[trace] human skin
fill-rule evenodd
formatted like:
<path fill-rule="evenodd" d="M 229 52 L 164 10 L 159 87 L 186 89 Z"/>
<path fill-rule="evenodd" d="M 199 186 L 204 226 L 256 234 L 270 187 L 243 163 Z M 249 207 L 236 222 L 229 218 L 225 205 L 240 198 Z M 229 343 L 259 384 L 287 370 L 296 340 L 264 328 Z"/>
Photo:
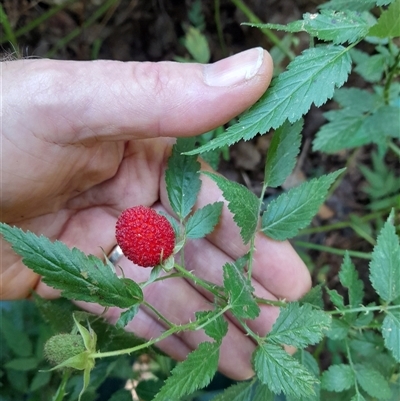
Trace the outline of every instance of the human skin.
<path fill-rule="evenodd" d="M 170 62 L 148 63 L 105 61 L 85 62 L 42 60 L 7 61 L 1 64 L 2 83 L 1 160 L 1 221 L 46 236 L 100 257 L 115 246 L 115 223 L 122 210 L 137 205 L 153 206 L 172 214 L 165 188 L 164 175 L 167 159 L 175 138 L 200 134 L 225 123 L 252 105 L 267 90 L 272 74 L 272 61 L 267 52 L 258 47 L 209 65 L 174 63 Z M 306 267 L 288 242 L 276 242 L 259 233 L 256 239 L 252 284 L 257 296 L 272 299 L 298 300 L 310 287 L 310 278 Z M 189 242 L 185 249 L 185 268 L 210 281 L 222 283 L 222 265 L 241 256 L 247 251 L 230 213 L 225 205 L 221 219 L 213 233 L 204 239 Z M 145 299 L 174 323 L 184 323 L 194 319 L 194 312 L 210 308 L 211 295 L 182 278 L 156 282 L 144 289 Z M 47 298 L 57 297 L 59 293 L 42 282 L 40 277 L 22 264 L 21 259 L 1 239 L 1 260 L 0 297 L 4 299 L 28 298 L 32 290 Z M 219 368 L 222 373 L 236 380 L 249 378 L 253 373 L 249 359 L 256 345 L 241 330 L 232 317 L 228 317 L 229 331 L 222 344 Z M 159 348 L 180 361 L 207 336 L 201 330 L 174 335 L 158 343 Z M 149 309 L 142 308 L 126 328 L 144 338 L 155 338 L 166 328 Z M 277 308 L 262 304 L 260 317 L 248 323 L 250 328 L 261 335 L 269 331 L 278 314 Z M 203 182 L 196 208 L 223 199 L 220 190 L 209 178 L 202 176 Z M 150 269 L 139 268 L 123 257 L 118 263 L 126 275 L 139 282 L 147 279 Z M 116 321 L 121 311 L 112 307 L 105 315 L 111 323 Z M 104 309 L 97 305 L 80 303 L 83 308 L 100 314 Z"/>

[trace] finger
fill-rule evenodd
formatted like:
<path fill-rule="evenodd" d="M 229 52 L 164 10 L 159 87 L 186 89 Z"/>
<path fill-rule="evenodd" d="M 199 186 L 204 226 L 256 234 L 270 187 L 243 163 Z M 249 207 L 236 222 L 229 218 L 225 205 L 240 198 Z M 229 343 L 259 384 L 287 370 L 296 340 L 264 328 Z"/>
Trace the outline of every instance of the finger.
<path fill-rule="evenodd" d="M 36 110 L 35 117 L 28 122 L 32 131 L 41 135 L 52 135 L 47 140 L 63 143 L 80 142 L 92 139 L 109 140 L 164 136 L 179 136 L 199 134 L 226 122 L 253 104 L 266 90 L 272 75 L 272 61 L 268 53 L 260 48 L 255 48 L 209 65 L 170 62 L 150 63 L 105 61 L 85 62 L 72 62 L 49 60 L 28 60 L 5 62 L 3 67 L 4 85 L 3 91 L 8 99 L 4 112 L 11 117 L 7 120 L 12 126 L 13 116 L 25 116 L 25 110 Z M 11 83 L 19 81 L 18 88 Z"/>

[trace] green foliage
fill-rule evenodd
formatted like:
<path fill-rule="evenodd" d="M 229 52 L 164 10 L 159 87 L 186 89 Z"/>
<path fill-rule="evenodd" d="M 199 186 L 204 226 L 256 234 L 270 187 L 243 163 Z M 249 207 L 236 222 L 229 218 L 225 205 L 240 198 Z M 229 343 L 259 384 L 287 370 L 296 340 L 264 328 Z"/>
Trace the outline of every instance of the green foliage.
<path fill-rule="evenodd" d="M 329 188 L 335 179 L 344 171 L 340 170 L 328 175 L 304 183 L 297 187 L 292 189 L 287 193 L 279 196 L 277 199 L 270 202 L 262 217 L 262 232 L 273 239 L 279 240 L 283 240 L 294 237 L 303 228 L 308 225 L 324 201 Z"/>
<path fill-rule="evenodd" d="M 227 145 L 231 145 L 242 139 L 249 140 L 259 133 L 265 133 L 272 128 L 278 128 L 287 120 L 293 123 L 300 119 L 310 108 L 312 104 L 318 107 L 325 103 L 333 95 L 335 87 L 340 87 L 347 80 L 351 65 L 351 61 L 348 51 L 343 46 L 325 45 L 306 50 L 289 64 L 287 70 L 274 79 L 270 88 L 254 106 L 240 118 L 238 123 L 228 128 L 225 136 L 216 138 L 207 144 L 188 153 L 195 154 L 214 149 Z"/>
<path fill-rule="evenodd" d="M 70 249 L 64 244 L 58 241 L 53 243 L 47 238 L 43 236 L 37 236 L 30 232 L 26 233 L 16 227 L 12 227 L 0 222 L 0 232 L 6 240 L 12 243 L 13 248 L 23 259 L 25 265 L 44 277 L 44 282 L 53 287 L 61 290 L 64 296 L 71 299 L 96 302 L 104 306 L 130 307 L 140 301 L 143 297 L 141 289 L 134 281 L 127 279 L 119 279 L 113 270 L 100 259 L 92 255 L 87 256 L 76 248 Z"/>
<path fill-rule="evenodd" d="M 214 173 L 205 172 L 203 173 L 213 179 L 221 190 L 225 199 L 229 202 L 228 207 L 234 216 L 234 220 L 240 229 L 240 233 L 244 243 L 248 242 L 254 234 L 258 223 L 259 200 L 252 192 L 242 185 L 228 180 L 221 176 Z"/>
<path fill-rule="evenodd" d="M 238 262 L 234 263 L 228 263 L 223 266 L 224 278 L 224 286 L 228 295 L 228 304 L 233 314 L 239 318 L 250 319 L 254 319 L 260 314 L 260 310 L 252 294 L 254 290 L 251 285 L 247 277 L 244 277 L 243 270 Z"/>
<path fill-rule="evenodd" d="M 369 35 L 378 37 L 383 38 L 391 38 L 400 36 L 400 0 L 394 0 L 387 10 L 383 12 L 375 25 L 369 30 Z"/>
<path fill-rule="evenodd" d="M 207 205 L 200 209 L 196 210 L 194 214 L 188 218 L 186 226 L 186 237 L 193 239 L 197 238 L 201 238 L 212 232 L 214 228 L 218 222 L 222 211 L 223 203 L 221 202 L 217 202 L 212 204 Z"/>
<path fill-rule="evenodd" d="M 265 166 L 264 179 L 268 186 L 273 188 L 282 185 L 285 180 L 293 170 L 299 150 L 301 138 L 300 134 L 303 126 L 303 121 L 300 120 L 292 125 L 286 122 L 279 128 L 275 131 L 270 145 L 268 149 L 267 160 Z"/>
<path fill-rule="evenodd" d="M 196 350 L 191 352 L 185 361 L 178 365 L 172 370 L 171 375 L 166 381 L 161 390 L 154 399 L 154 401 L 164 401 L 168 399 L 178 399 L 198 389 L 205 387 L 211 380 L 217 370 L 220 344 L 217 342 L 213 343 L 205 342 L 200 344 Z"/>
<path fill-rule="evenodd" d="M 34 296 L 43 320 L 36 326 L 30 319 L 31 307 L 16 309 L 19 313 L 3 313 L 0 329 L 4 351 L 0 356 L 0 396 L 18 399 L 32 393 L 32 400 L 51 399 L 70 401 L 78 399 L 96 400 L 98 386 L 111 374 L 126 379 L 134 375 L 128 355 L 146 351 L 158 363 L 150 380 L 139 378 L 137 392 L 142 400 L 193 400 L 211 382 L 218 368 L 221 346 L 228 332 L 228 321 L 235 324 L 256 345 L 251 360 L 255 375 L 249 380 L 236 383 L 215 397 L 213 401 L 272 401 L 282 392 L 287 401 L 347 400 L 356 401 L 395 400 L 400 388 L 400 254 L 398 212 L 400 183 L 397 170 L 388 167 L 388 161 L 399 156 L 400 122 L 399 117 L 400 85 L 395 82 L 399 75 L 400 52 L 398 47 L 400 0 L 332 0 L 320 6 L 318 14 L 305 13 L 301 20 L 284 25 L 257 24 L 276 43 L 272 28 L 289 33 L 278 47 L 290 60 L 285 71 L 274 78 L 271 87 L 260 100 L 224 131 L 221 127 L 198 138 L 177 140 L 168 163 L 165 178 L 168 197 L 174 216 L 168 216 L 178 237 L 176 249 L 178 265 L 171 257 L 171 265 L 154 268 L 146 282 L 139 283 L 117 275 L 112 264 L 62 244 L 2 223 L 0 232 L 27 266 L 42 276 L 44 282 L 62 291 L 63 297 L 119 308 L 122 314 L 113 326 L 107 325 L 98 317 L 82 312 L 64 299 L 53 303 Z M 371 145 L 371 159 L 357 165 L 368 184 L 363 189 L 371 201 L 367 206 L 377 212 L 376 218 L 352 215 L 348 224 L 338 223 L 339 228 L 351 228 L 367 245 L 370 253 L 339 250 L 344 256 L 334 289 L 327 286 L 323 279 L 331 275 L 319 273 L 320 281 L 300 301 L 272 300 L 259 297 L 252 266 L 257 254 L 256 243 L 262 235 L 276 241 L 291 239 L 309 224 L 328 196 L 335 181 L 343 178 L 345 169 L 318 176 L 274 198 L 263 212 L 266 190 L 277 194 L 294 168 L 301 144 L 302 118 L 313 105 L 320 107 L 333 98 L 324 116 L 326 120 L 313 140 L 313 150 L 328 153 L 342 152 L 347 156 L 350 149 Z M 249 140 L 272 129 L 273 135 L 267 152 L 261 193 L 257 196 L 244 186 L 211 172 L 204 172 L 219 188 L 246 247 L 242 254 L 222 262 L 220 268 L 222 283 L 209 281 L 186 268 L 185 244 L 210 235 L 221 220 L 224 202 L 217 202 L 194 209 L 201 186 L 201 166 L 196 155 L 201 154 L 214 163 L 217 159 L 215 149 L 223 149 L 226 157 L 228 147 L 241 140 Z M 176 324 L 143 299 L 142 289 L 157 281 L 179 278 L 202 290 L 211 301 L 205 310 L 195 311 L 195 318 Z M 43 357 L 43 344 L 57 332 L 81 338 L 85 346 L 78 354 L 61 361 L 61 365 L 84 370 L 84 375 L 59 378 L 53 371 L 37 372 L 50 369 Z M 171 362 L 163 365 L 152 346 L 172 335 L 184 335 L 201 329 L 214 342 L 203 342 L 172 369 Z M 189 11 L 190 27 L 185 26 L 184 45 L 194 60 L 207 63 L 210 56 L 201 1 L 194 1 Z M 165 327 L 159 337 L 143 340 L 122 330 L 142 308 L 150 309 Z M 252 328 L 263 309 L 279 307 L 279 315 L 268 333 L 256 333 Z M 311 45 L 296 57 L 291 57 L 294 33 L 308 33 Z M 0 5 L 1 22 L 9 39 L 18 39 Z M 353 71 L 362 88 L 342 87 Z M 130 395 L 121 388 L 110 400 L 125 400 Z M 369 267 L 355 262 L 355 257 L 369 259 Z M 294 346 L 298 350 L 293 356 L 287 353 L 285 346 Z M 363 40 L 368 46 L 357 46 Z"/>
<path fill-rule="evenodd" d="M 181 156 L 182 153 L 192 149 L 194 145 L 194 139 L 189 139 L 178 139 L 173 151 L 172 155 L 169 159 L 165 178 L 167 185 L 168 198 L 172 208 L 181 220 L 186 218 L 191 211 L 195 203 L 201 186 L 200 175 L 200 164 L 194 156 Z"/>

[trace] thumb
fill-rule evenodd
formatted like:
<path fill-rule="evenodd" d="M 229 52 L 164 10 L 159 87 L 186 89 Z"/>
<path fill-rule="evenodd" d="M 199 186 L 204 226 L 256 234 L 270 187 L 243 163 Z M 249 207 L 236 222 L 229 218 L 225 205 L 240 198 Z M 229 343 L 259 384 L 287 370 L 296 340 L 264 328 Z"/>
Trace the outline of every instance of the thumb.
<path fill-rule="evenodd" d="M 272 74 L 272 62 L 268 52 L 260 48 L 254 48 L 211 64 L 163 62 L 155 63 L 145 62 L 91 61 L 22 60 L 4 63 L 3 74 L 5 85 L 4 91 L 11 106 L 9 111 L 17 116 L 28 116 L 30 130 L 47 135 L 46 139 L 58 143 L 68 143 L 85 140 L 94 137 L 99 140 L 122 140 L 163 136 L 174 137 L 200 134 L 226 122 L 249 107 L 264 93 L 270 82 Z M 17 88 L 12 82 L 18 82 Z M 34 115 L 28 111 L 34 109 Z"/>

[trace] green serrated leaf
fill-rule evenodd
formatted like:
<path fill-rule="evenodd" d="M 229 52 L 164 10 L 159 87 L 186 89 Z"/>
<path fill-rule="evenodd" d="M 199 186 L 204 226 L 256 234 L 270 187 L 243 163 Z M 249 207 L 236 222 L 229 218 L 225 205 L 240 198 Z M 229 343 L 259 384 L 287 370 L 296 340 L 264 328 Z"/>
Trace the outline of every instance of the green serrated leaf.
<path fill-rule="evenodd" d="M 383 321 L 382 326 L 382 335 L 384 339 L 385 347 L 390 350 L 392 354 L 396 361 L 400 363 L 400 311 L 388 311 Z"/>
<path fill-rule="evenodd" d="M 229 296 L 229 304 L 231 307 L 231 311 L 236 317 L 247 319 L 254 319 L 260 314 L 260 309 L 252 294 L 254 290 L 248 278 L 244 275 L 243 270 L 239 267 L 237 263 L 226 263 L 223 267 L 224 287 Z"/>
<path fill-rule="evenodd" d="M 321 40 L 327 41 L 331 41 L 335 44 L 341 44 L 347 42 L 352 43 L 366 36 L 370 27 L 368 13 L 361 14 L 350 10 L 341 11 L 331 10 L 326 10 L 322 10 L 320 14 L 314 13 L 313 14 L 307 13 L 303 14 L 303 20 L 295 21 L 286 25 L 274 24 L 245 24 L 261 28 L 274 29 L 294 33 L 303 31 Z"/>
<path fill-rule="evenodd" d="M 315 307 L 319 307 L 318 308 L 323 310 L 324 306 L 322 288 L 322 284 L 318 284 L 312 288 L 311 289 L 308 293 L 303 296 L 300 300 L 301 303 L 306 303 L 310 304 Z"/>
<path fill-rule="evenodd" d="M 336 87 L 342 86 L 347 79 L 351 68 L 351 59 L 347 49 L 341 46 L 329 45 L 307 49 L 290 63 L 287 70 L 274 79 L 272 85 L 256 104 L 240 118 L 238 123 L 228 128 L 226 134 L 213 140 L 188 154 L 195 154 L 233 144 L 242 139 L 249 140 L 259 133 L 263 134 L 273 128 L 279 127 L 287 120 L 293 123 L 300 119 L 310 108 L 313 103 L 318 107 L 332 97 Z"/>
<path fill-rule="evenodd" d="M 349 306 L 353 307 L 357 307 L 362 303 L 364 295 L 364 285 L 362 280 L 360 280 L 354 264 L 353 264 L 347 251 L 340 269 L 339 276 L 340 281 L 344 287 L 348 288 L 349 298 Z"/>
<path fill-rule="evenodd" d="M 371 9 L 375 6 L 375 0 L 361 0 L 363 1 L 357 0 L 331 0 L 319 6 L 320 9 L 346 10 L 363 11 L 367 11 Z"/>
<path fill-rule="evenodd" d="M 394 2 L 396 0 L 376 0 L 376 5 L 378 6 L 382 6 L 390 4 Z"/>
<path fill-rule="evenodd" d="M 240 382 L 236 384 L 232 385 L 226 389 L 223 393 L 212 399 L 212 401 L 247 401 L 252 400 L 252 395 L 255 384 L 255 381 L 248 381 L 246 382 Z"/>
<path fill-rule="evenodd" d="M 374 139 L 373 135 L 377 136 L 392 137 L 400 140 L 400 108 L 397 106 L 382 106 L 375 111 L 368 119 L 368 123 L 367 126 L 370 136 Z M 383 124 L 382 122 L 386 122 Z"/>
<path fill-rule="evenodd" d="M 382 54 L 377 54 L 370 56 L 356 66 L 353 70 L 361 76 L 368 82 L 374 83 L 379 82 L 382 78 L 384 72 L 388 61 L 386 56 Z"/>
<path fill-rule="evenodd" d="M 330 120 L 327 124 L 324 124 L 317 133 L 316 137 L 313 142 L 313 151 L 322 151 L 326 153 L 331 154 L 347 148 L 359 147 L 368 143 L 372 142 L 373 139 L 367 129 L 367 124 L 368 116 L 359 112 L 354 109 L 347 109 L 335 110 L 325 113 L 324 116 Z"/>
<path fill-rule="evenodd" d="M 337 292 L 339 291 L 335 290 L 332 290 L 327 288 L 326 290 L 333 305 L 340 309 L 344 309 L 344 300 L 342 295 Z"/>
<path fill-rule="evenodd" d="M 184 44 L 186 48 L 195 61 L 199 63 L 208 63 L 210 60 L 210 51 L 207 40 L 204 34 L 202 34 L 200 30 L 192 26 L 190 26 L 187 31 L 184 40 Z"/>
<path fill-rule="evenodd" d="M 318 379 L 320 375 L 318 363 L 312 355 L 308 352 L 304 350 L 299 350 L 294 354 L 294 358 L 298 360 L 301 365 L 305 366 L 307 370 L 311 372 Z M 290 396 L 286 396 L 287 401 L 320 401 L 320 383 L 318 382 L 314 384 L 314 390 L 315 394 L 307 397 Z"/>
<path fill-rule="evenodd" d="M 292 171 L 295 165 L 301 142 L 301 132 L 303 125 L 303 120 L 301 119 L 292 125 L 288 122 L 286 122 L 279 128 L 275 131 L 268 150 L 264 176 L 265 176 L 264 180 L 268 185 L 268 187 L 277 187 L 283 184 L 283 183 Z"/>
<path fill-rule="evenodd" d="M 139 286 L 130 279 L 119 279 L 111 269 L 100 259 L 92 255 L 88 256 L 76 248 L 70 249 L 63 243 L 59 241 L 52 242 L 44 236 L 38 236 L 30 232 L 25 232 L 16 227 L 11 227 L 4 223 L 0 223 L 0 232 L 6 241 L 10 243 L 15 252 L 21 256 L 24 264 L 43 277 L 43 281 L 54 288 L 62 290 L 62 295 L 67 298 L 78 300 L 98 303 L 104 306 L 115 306 L 126 308 L 142 301 L 143 295 Z"/>
<path fill-rule="evenodd" d="M 364 397 L 358 392 L 351 398 L 351 400 L 349 401 L 366 401 Z"/>
<path fill-rule="evenodd" d="M 257 376 L 261 382 L 269 387 L 273 392 L 278 394 L 282 392 L 288 395 L 306 397 L 314 394 L 314 385 L 317 381 L 313 375 L 295 359 L 279 346 L 274 344 L 266 343 L 257 347 L 253 354 L 253 365 Z"/>
<path fill-rule="evenodd" d="M 186 225 L 186 237 L 192 239 L 205 237 L 207 234 L 211 233 L 219 221 L 223 206 L 223 202 L 217 202 L 212 204 L 209 204 L 202 208 L 197 210 L 193 215 L 188 218 Z"/>
<path fill-rule="evenodd" d="M 382 38 L 391 38 L 400 36 L 400 0 L 394 0 L 387 10 L 382 13 L 376 24 L 370 29 L 369 34 L 371 36 L 376 36 Z"/>
<path fill-rule="evenodd" d="M 328 337 L 333 340 L 343 340 L 347 336 L 350 329 L 350 328 L 347 322 L 346 322 L 342 319 L 333 318 L 332 321 L 330 330 L 326 333 L 327 337 Z"/>
<path fill-rule="evenodd" d="M 336 90 L 333 98 L 340 106 L 344 108 L 348 108 L 353 111 L 354 115 L 358 115 L 361 113 L 369 112 L 373 111 L 379 107 L 384 105 L 384 101 L 383 97 L 371 92 L 357 88 L 351 88 L 343 87 L 337 90 Z"/>
<path fill-rule="evenodd" d="M 400 296 L 400 248 L 399 239 L 392 221 L 394 215 L 393 211 L 384 225 L 378 236 L 376 245 L 372 253 L 372 259 L 370 263 L 370 280 L 374 288 L 380 297 L 387 302 L 391 302 Z"/>
<path fill-rule="evenodd" d="M 322 388 L 329 391 L 340 392 L 349 389 L 354 386 L 355 381 L 355 377 L 354 372 L 350 366 L 345 364 L 337 364 L 329 367 L 330 368 L 323 373 L 321 379 L 321 384 Z"/>
<path fill-rule="evenodd" d="M 197 320 L 201 319 L 208 318 L 209 323 L 204 326 L 204 330 L 207 335 L 215 340 L 220 342 L 227 333 L 228 329 L 228 323 L 223 316 L 214 317 L 216 311 L 200 311 L 195 313 Z"/>
<path fill-rule="evenodd" d="M 200 164 L 195 157 L 181 154 L 194 148 L 195 138 L 179 138 L 173 148 L 172 153 L 168 161 L 168 167 L 166 171 L 165 176 L 169 201 L 174 212 L 178 215 L 180 219 L 184 219 L 189 214 L 195 203 L 201 186 L 200 173 Z"/>
<path fill-rule="evenodd" d="M 234 216 L 233 219 L 240 229 L 240 234 L 244 243 L 246 244 L 254 234 L 257 228 L 258 220 L 259 200 L 253 193 L 244 186 L 238 183 L 230 181 L 223 177 L 214 173 L 204 172 L 204 174 L 210 177 L 218 186 L 223 193 L 224 198 L 228 201 L 228 208 Z"/>
<path fill-rule="evenodd" d="M 386 379 L 376 370 L 370 367 L 364 366 L 366 365 L 356 364 L 354 367 L 357 381 L 363 390 L 373 397 L 375 397 L 381 400 L 389 399 L 391 396 L 391 391 L 388 383 Z"/>
<path fill-rule="evenodd" d="M 171 376 L 169 376 L 164 385 L 153 401 L 179 400 L 182 397 L 204 387 L 209 384 L 214 375 L 217 370 L 219 357 L 219 348 L 220 344 L 217 342 L 214 343 L 204 342 L 199 345 L 197 349 L 191 352 L 188 356 L 186 360 L 178 364 L 171 372 Z"/>
<path fill-rule="evenodd" d="M 299 348 L 303 348 L 309 345 L 318 343 L 322 339 L 324 334 L 329 330 L 331 322 L 331 317 L 323 311 L 314 309 L 308 304 L 301 306 L 296 302 L 290 302 L 287 307 L 280 309 L 280 313 L 270 332 L 267 336 L 268 341 L 280 344 L 292 345 Z"/>
<path fill-rule="evenodd" d="M 300 230 L 309 224 L 323 203 L 331 185 L 335 180 L 344 170 L 342 169 L 337 171 L 312 180 L 290 190 L 286 193 L 281 195 L 276 199 L 270 202 L 262 217 L 262 232 L 269 237 L 276 240 L 285 240 L 295 236 Z"/>
<path fill-rule="evenodd" d="M 138 313 L 140 305 L 136 304 L 131 307 L 127 310 L 122 312 L 116 323 L 116 327 L 122 328 L 126 326 L 135 316 Z"/>

